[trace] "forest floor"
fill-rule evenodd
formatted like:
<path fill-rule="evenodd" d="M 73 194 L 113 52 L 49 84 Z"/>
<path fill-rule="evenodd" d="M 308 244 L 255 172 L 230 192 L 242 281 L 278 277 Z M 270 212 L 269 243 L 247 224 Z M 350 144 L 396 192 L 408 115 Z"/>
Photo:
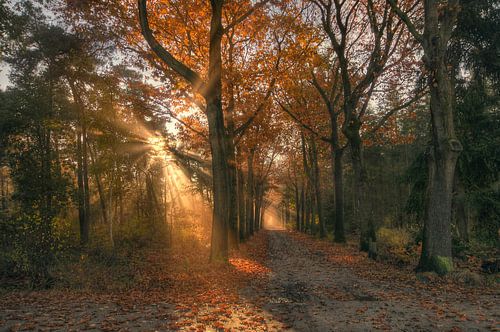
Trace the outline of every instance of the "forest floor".
<path fill-rule="evenodd" d="M 207 264 L 206 245 L 203 253 L 192 250 L 181 255 L 165 250 L 150 250 L 135 268 L 134 283 L 129 288 L 117 290 L 98 290 L 87 288 L 78 290 L 57 288 L 44 291 L 3 291 L 0 295 L 0 331 L 36 330 L 91 331 L 162 331 L 175 330 L 198 331 L 248 330 L 255 331 L 356 331 L 379 330 L 412 331 L 500 331 L 500 292 L 491 287 L 471 287 L 438 277 L 418 277 L 408 269 L 402 269 L 371 260 L 356 251 L 354 245 L 335 245 L 294 232 L 274 229 L 260 232 L 233 254 L 229 264 L 217 266 Z"/>

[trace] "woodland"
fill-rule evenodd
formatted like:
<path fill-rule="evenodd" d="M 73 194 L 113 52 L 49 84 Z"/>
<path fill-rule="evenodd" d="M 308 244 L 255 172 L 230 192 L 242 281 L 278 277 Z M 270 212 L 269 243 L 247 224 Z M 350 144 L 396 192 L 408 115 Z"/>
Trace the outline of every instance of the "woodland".
<path fill-rule="evenodd" d="M 484 331 L 500 329 L 500 111 L 500 1 L 491 0 L 0 0 L 0 331 L 379 331 Z"/>

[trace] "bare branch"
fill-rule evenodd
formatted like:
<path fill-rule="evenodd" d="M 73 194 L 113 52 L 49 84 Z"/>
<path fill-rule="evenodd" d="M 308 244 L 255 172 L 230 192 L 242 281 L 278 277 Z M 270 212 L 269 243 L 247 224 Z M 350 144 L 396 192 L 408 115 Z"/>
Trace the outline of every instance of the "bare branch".
<path fill-rule="evenodd" d="M 420 44 L 423 44 L 423 36 L 417 30 L 415 26 L 407 14 L 407 13 L 403 12 L 399 6 L 397 6 L 397 1 L 395 0 L 387 0 L 391 6 L 391 7 L 400 18 L 405 24 L 408 28 L 409 31 Z"/>
<path fill-rule="evenodd" d="M 280 102 L 278 100 L 278 103 L 283 111 L 289 115 L 295 122 L 303 128 L 307 130 L 317 137 L 323 141 L 328 143 L 330 144 L 332 143 L 332 139 L 327 137 L 322 136 L 318 133 L 312 128 L 308 125 L 304 123 L 294 114 L 285 106 Z"/>
<path fill-rule="evenodd" d="M 319 93 L 325 104 L 329 113 L 331 114 L 334 112 L 333 107 L 333 106 L 330 99 L 327 95 L 326 91 L 321 87 L 313 71 L 311 71 L 312 80 L 311 82 L 316 89 Z"/>
<path fill-rule="evenodd" d="M 419 100 L 424 96 L 426 95 L 426 89 L 424 88 L 415 94 L 415 96 L 406 102 L 392 109 L 386 113 L 384 115 L 377 123 L 366 135 L 366 137 L 370 137 L 374 135 L 385 123 L 388 119 L 396 113 L 408 107 Z"/>
<path fill-rule="evenodd" d="M 208 141 L 208 136 L 200 130 L 196 129 L 181 119 L 176 115 L 169 109 L 168 109 L 166 105 L 162 105 L 166 108 L 158 112 L 169 116 L 172 118 L 188 129 L 200 136 L 205 140 Z"/>

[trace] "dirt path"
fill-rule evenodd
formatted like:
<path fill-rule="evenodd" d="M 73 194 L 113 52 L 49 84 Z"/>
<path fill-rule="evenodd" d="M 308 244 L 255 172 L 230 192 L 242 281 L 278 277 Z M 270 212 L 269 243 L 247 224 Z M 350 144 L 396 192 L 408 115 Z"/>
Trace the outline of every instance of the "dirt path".
<path fill-rule="evenodd" d="M 223 268 L 203 265 L 207 258 L 201 258 L 184 271 L 184 267 L 172 270 L 171 258 L 165 255 L 150 259 L 157 266 L 148 268 L 150 289 L 139 283 L 127 292 L 82 292 L 55 290 L 36 292 L 10 292 L 0 296 L 0 331 L 36 330 L 41 331 L 173 331 L 177 330 L 194 331 L 365 331 L 380 330 L 403 331 L 478 331 L 499 330 L 499 291 L 475 290 L 461 288 L 438 281 L 431 283 L 418 281 L 413 273 L 369 260 L 349 247 L 335 246 L 308 236 L 275 228 L 258 234 L 241 249 L 242 255 L 231 259 L 231 264 Z"/>
<path fill-rule="evenodd" d="M 425 330 L 445 331 L 456 330 L 472 331 L 494 329 L 499 317 L 499 294 L 484 295 L 471 301 L 457 294 L 441 294 L 417 290 L 409 285 L 403 284 L 388 275 L 385 281 L 372 281 L 360 277 L 352 267 L 335 264 L 336 257 L 328 257 L 326 252 L 313 250 L 306 244 L 291 237 L 288 232 L 274 230 L 269 232 L 268 266 L 271 270 L 269 286 L 264 291 L 269 298 L 269 303 L 264 306 L 266 310 L 274 314 L 291 328 L 298 331 L 356 331 L 379 330 L 414 331 Z M 339 256 L 344 253 L 336 252 Z"/>

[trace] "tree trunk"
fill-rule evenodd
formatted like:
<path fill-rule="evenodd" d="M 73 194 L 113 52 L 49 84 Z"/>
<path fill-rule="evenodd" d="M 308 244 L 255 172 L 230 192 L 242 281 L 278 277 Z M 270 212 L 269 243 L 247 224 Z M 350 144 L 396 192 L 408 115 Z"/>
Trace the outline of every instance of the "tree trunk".
<path fill-rule="evenodd" d="M 46 128 L 45 133 L 45 149 L 43 158 L 44 162 L 44 181 L 46 182 L 45 205 L 44 217 L 46 225 L 46 227 L 51 228 L 52 218 L 54 217 L 54 213 L 52 210 L 53 188 L 52 177 L 52 158 L 51 135 L 51 130 Z"/>
<path fill-rule="evenodd" d="M 243 171 L 239 168 L 237 168 L 237 185 L 238 207 L 239 228 L 240 234 L 240 240 L 245 240 L 247 237 L 247 228 L 246 215 L 245 198 L 244 185 L 245 187 L 244 179 L 244 175 Z"/>
<path fill-rule="evenodd" d="M 288 194 L 285 203 L 285 226 L 289 224 L 291 216 L 290 213 L 290 202 Z"/>
<path fill-rule="evenodd" d="M 305 214 L 306 214 L 305 207 L 306 203 L 305 201 L 305 197 L 306 185 L 304 180 L 302 183 L 302 185 L 300 191 L 300 201 L 301 209 L 300 207 L 301 213 L 300 218 L 299 229 L 297 230 L 301 231 L 304 231 Z"/>
<path fill-rule="evenodd" d="M 452 108 L 453 90 L 450 79 L 443 64 L 434 69 L 436 75 L 431 79 L 435 82 L 431 85 L 431 99 L 430 103 L 432 123 L 432 146 L 429 153 L 429 174 L 427 190 L 426 218 L 424 224 L 424 235 L 422 253 L 418 269 L 435 271 L 441 273 L 448 273 L 452 268 L 452 254 L 451 231 L 450 227 L 453 183 L 456 163 L 462 147 L 460 143 L 455 137 L 453 122 L 453 112 Z"/>
<path fill-rule="evenodd" d="M 422 37 L 422 44 L 424 51 L 424 62 L 427 68 L 430 92 L 430 101 L 432 144 L 429 155 L 429 175 L 427 189 L 427 199 L 422 252 L 419 265 L 420 270 L 433 271 L 443 274 L 453 270 L 451 234 L 450 226 L 453 183 L 457 159 L 462 149 L 461 143 L 457 140 L 454 129 L 453 110 L 455 99 L 451 73 L 447 59 L 447 48 L 459 9 L 457 0 L 448 2 L 445 8 L 440 8 L 441 4 L 434 0 L 425 0 L 425 16 L 424 33 Z M 439 15 L 442 10 L 446 11 L 446 15 Z"/>
<path fill-rule="evenodd" d="M 362 142 L 360 132 L 361 122 L 357 119 L 352 119 L 345 131 L 346 136 L 349 142 L 354 173 L 355 185 L 355 201 L 358 208 L 358 213 L 357 213 L 360 231 L 360 250 L 368 252 L 370 257 L 374 258 L 376 254 L 375 250 L 376 236 L 371 200 L 369 196 L 369 187 L 367 171 L 364 163 Z"/>
<path fill-rule="evenodd" d="M 222 108 L 222 66 L 221 41 L 223 33 L 222 20 L 222 11 L 223 1 L 211 0 L 212 10 L 210 33 L 209 62 L 208 75 L 208 85 L 205 94 L 205 98 L 207 106 L 207 115 L 209 131 L 209 140 L 211 149 L 212 161 L 213 191 L 213 205 L 214 207 L 213 216 L 211 250 L 210 261 L 218 261 L 227 262 L 228 258 L 228 227 L 233 221 L 229 219 L 236 216 L 232 202 L 231 194 L 235 187 L 232 182 L 236 178 L 231 176 L 228 161 L 229 156 L 227 135 L 225 129 L 224 116 Z"/>
<path fill-rule="evenodd" d="M 300 216 L 301 214 L 299 193 L 298 184 L 298 180 L 295 184 L 294 188 L 295 196 L 295 208 L 296 216 L 295 220 L 296 224 L 296 230 L 299 231 L 300 229 Z"/>
<path fill-rule="evenodd" d="M 90 190 L 88 170 L 88 160 L 87 139 L 87 135 L 86 120 L 83 116 L 82 127 L 82 166 L 83 166 L 82 170 L 84 189 L 85 208 L 85 212 L 86 224 L 90 226 Z"/>
<path fill-rule="evenodd" d="M 246 197 L 247 201 L 246 207 L 247 219 L 246 218 L 247 225 L 248 235 L 253 235 L 254 231 L 254 181 L 253 166 L 254 150 L 252 149 L 249 154 L 247 160 L 247 173 L 248 171 L 246 185 L 247 193 Z"/>
<path fill-rule="evenodd" d="M 229 238 L 232 246 L 239 248 L 239 235 L 240 231 L 238 205 L 237 168 L 234 141 L 234 123 L 232 119 L 232 114 L 228 114 L 227 145 L 227 160 L 229 181 L 228 186 L 229 211 Z"/>
<path fill-rule="evenodd" d="M 344 149 L 340 147 L 339 137 L 338 116 L 334 109 L 329 110 L 330 116 L 330 122 L 332 135 L 331 148 L 332 167 L 334 188 L 335 212 L 334 235 L 334 241 L 338 243 L 343 243 L 346 241 L 345 236 L 344 204 L 344 195 L 343 172 L 343 157 Z"/>
<path fill-rule="evenodd" d="M 7 184 L 6 176 L 2 168 L 0 168 L 0 176 L 1 196 L 1 206 L 3 211 L 7 210 L 7 192 L 6 188 Z"/>
<path fill-rule="evenodd" d="M 256 232 L 260 230 L 261 214 L 262 203 L 261 190 L 261 185 L 257 183 L 256 187 L 255 198 L 255 203 L 254 224 L 254 231 L 256 231 Z"/>
<path fill-rule="evenodd" d="M 108 194 L 109 210 L 108 226 L 110 241 L 111 246 L 113 249 L 115 245 L 114 241 L 114 237 L 113 224 L 116 213 L 112 212 L 113 193 L 114 181 L 114 177 L 112 174 L 110 181 L 109 190 Z"/>
<path fill-rule="evenodd" d="M 314 229 L 312 228 L 311 217 L 311 196 L 309 192 L 309 190 L 308 189 L 305 195 L 304 208 L 304 217 L 302 227 L 302 229 L 306 234 L 308 230 L 312 234 L 314 234 Z"/>
<path fill-rule="evenodd" d="M 321 189 L 320 185 L 321 181 L 321 175 L 318 162 L 318 155 L 316 143 L 312 137 L 310 146 L 311 152 L 311 160 L 313 176 L 313 182 L 316 206 L 316 212 L 318 216 L 319 222 L 319 229 L 320 237 L 322 238 L 326 237 L 327 234 L 325 221 L 323 217 L 322 200 Z"/>
<path fill-rule="evenodd" d="M 77 190 L 80 233 L 80 241 L 83 246 L 87 246 L 89 239 L 89 219 L 87 215 L 88 211 L 86 204 L 86 194 L 85 177 L 84 154 L 83 150 L 85 141 L 84 140 L 84 107 L 77 90 L 74 82 L 71 77 L 68 77 L 68 81 L 78 113 L 77 134 L 76 138 L 77 142 L 76 156 L 77 158 L 77 176 L 78 192 Z"/>
<path fill-rule="evenodd" d="M 161 58 L 164 63 L 189 82 L 195 91 L 202 94 L 206 102 L 206 110 L 209 133 L 209 140 L 212 158 L 213 214 L 210 260 L 228 262 L 228 228 L 234 221 L 230 219 L 236 217 L 235 200 L 231 197 L 231 193 L 235 192 L 235 185 L 236 177 L 231 175 L 230 166 L 228 162 L 230 155 L 230 147 L 226 131 L 222 106 L 222 58 L 221 41 L 223 36 L 222 15 L 223 0 L 211 0 L 211 19 L 210 26 L 207 82 L 203 82 L 198 74 L 177 59 L 159 44 L 149 26 L 147 15 L 147 0 L 138 0 L 139 18 L 142 33 L 153 51 Z"/>
<path fill-rule="evenodd" d="M 91 145 L 89 145 L 90 157 L 92 165 L 92 168 L 96 182 L 99 198 L 101 209 L 103 221 L 106 224 L 108 224 L 108 217 L 105 199 L 100 178 L 100 175 L 97 170 L 96 165 L 96 160 L 95 147 L 93 150 Z"/>
<path fill-rule="evenodd" d="M 80 232 L 80 241 L 82 245 L 86 245 L 88 243 L 89 235 L 89 226 L 87 222 L 87 218 L 85 216 L 86 211 L 85 206 L 84 181 L 83 183 L 83 170 L 82 147 L 82 134 L 80 129 L 78 129 L 77 134 L 77 179 L 78 189 L 77 193 L 78 199 L 78 209 Z"/>
<path fill-rule="evenodd" d="M 343 162 L 343 149 L 334 149 L 332 145 L 333 171 L 334 175 L 335 213 L 334 236 L 334 241 L 338 243 L 345 243 L 346 241 L 345 237 L 344 222 L 344 205 Z"/>

